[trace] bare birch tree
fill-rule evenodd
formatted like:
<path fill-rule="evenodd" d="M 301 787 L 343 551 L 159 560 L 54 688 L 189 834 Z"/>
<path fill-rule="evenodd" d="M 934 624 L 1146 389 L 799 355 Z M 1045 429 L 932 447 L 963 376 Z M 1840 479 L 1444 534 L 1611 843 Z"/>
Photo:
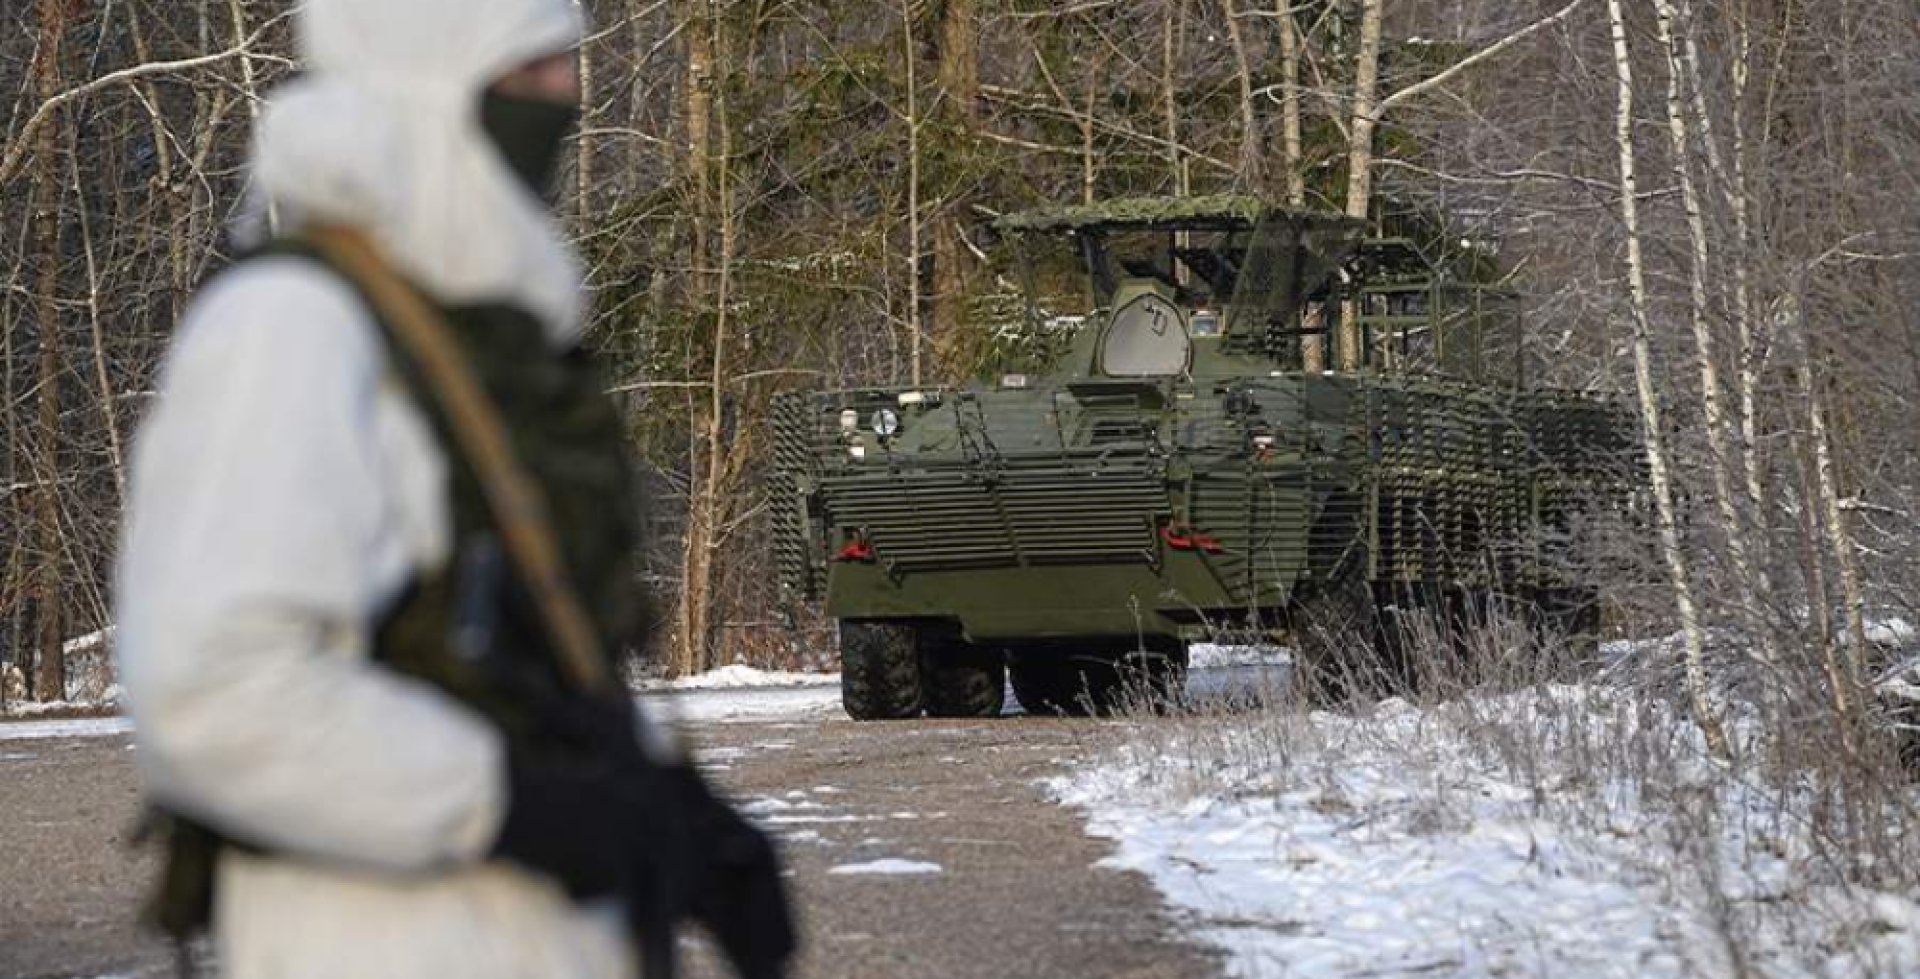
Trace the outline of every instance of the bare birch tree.
<path fill-rule="evenodd" d="M 1780 662 L 1779 650 L 1763 606 L 1766 599 L 1764 572 L 1751 554 L 1750 538 L 1735 486 L 1737 465 L 1729 435 L 1729 418 L 1722 384 L 1708 286 L 1711 258 L 1701 195 L 1694 175 L 1695 138 L 1688 124 L 1684 90 L 1692 58 L 1684 56 L 1674 28 L 1680 13 L 1673 0 L 1654 0 L 1658 35 L 1667 68 L 1666 114 L 1675 178 L 1680 189 L 1690 247 L 1687 271 L 1689 307 L 1715 502 L 1734 577 L 1753 598 L 1740 606 L 1762 651 L 1762 663 L 1771 670 Z"/>
<path fill-rule="evenodd" d="M 1305 180 L 1301 124 L 1300 76 L 1300 35 L 1292 0 L 1277 0 L 1275 16 L 1278 39 L 1281 95 L 1280 100 L 1282 145 L 1281 166 L 1283 170 L 1286 199 L 1289 205 L 1296 208 L 1304 207 L 1306 202 Z"/>
<path fill-rule="evenodd" d="M 1646 457 L 1659 531 L 1659 548 L 1666 565 L 1686 648 L 1686 681 L 1697 719 L 1712 748 L 1723 755 L 1729 746 L 1716 709 L 1711 702 L 1705 664 L 1704 634 L 1696 607 L 1686 555 L 1682 549 L 1665 442 L 1665 431 L 1652 362 L 1652 329 L 1639 222 L 1639 194 L 1633 133 L 1635 93 L 1628 37 L 1621 0 L 1608 0 L 1618 94 L 1615 134 L 1619 157 L 1621 217 L 1625 239 L 1634 370 Z"/>

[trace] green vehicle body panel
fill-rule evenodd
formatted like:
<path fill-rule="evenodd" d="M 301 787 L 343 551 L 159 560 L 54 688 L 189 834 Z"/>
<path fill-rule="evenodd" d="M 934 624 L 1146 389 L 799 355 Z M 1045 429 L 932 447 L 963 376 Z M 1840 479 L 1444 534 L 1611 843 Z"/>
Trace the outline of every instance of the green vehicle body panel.
<path fill-rule="evenodd" d="M 1283 625 L 1294 602 L 1317 586 L 1354 573 L 1378 585 L 1423 583 L 1490 592 L 1556 587 L 1540 543 L 1596 497 L 1623 503 L 1622 460 L 1633 457 L 1633 428 L 1620 405 L 1594 396 L 1407 373 L 1306 374 L 1254 343 L 1234 308 L 1223 331 L 1189 337 L 1183 367 L 1151 376 L 1115 377 L 1103 370 L 1120 314 L 1083 329 L 1055 372 L 1020 385 L 977 383 L 954 389 L 866 389 L 790 394 L 776 403 L 772 497 L 774 542 L 785 592 L 839 619 L 955 621 L 973 642 L 1189 634 L 1228 624 Z M 1002 219 L 1003 231 L 1249 228 L 1274 209 L 1246 197 L 1051 209 Z M 1347 219 L 1285 216 L 1296 268 L 1312 266 L 1281 300 L 1290 315 L 1338 264 L 1339 254 L 1314 235 L 1359 236 Z M 1197 310 L 1179 306 L 1168 283 L 1127 278 L 1113 287 L 1108 308 L 1179 309 L 1186 331 Z M 1405 330 L 1383 314 L 1369 328 Z M 1433 323 L 1434 305 L 1405 321 Z"/>

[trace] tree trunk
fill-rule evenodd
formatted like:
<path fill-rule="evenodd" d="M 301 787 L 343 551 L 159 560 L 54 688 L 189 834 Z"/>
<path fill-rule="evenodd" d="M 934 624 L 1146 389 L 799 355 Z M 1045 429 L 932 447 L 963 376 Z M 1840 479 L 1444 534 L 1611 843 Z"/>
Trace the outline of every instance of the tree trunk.
<path fill-rule="evenodd" d="M 1301 129 L 1300 70 L 1303 41 L 1291 0 L 1279 0 L 1283 91 L 1282 114 L 1283 150 L 1287 173 L 1288 201 L 1294 207 L 1305 207 L 1305 177 Z M 1301 336 L 1302 369 L 1308 373 L 1318 373 L 1326 370 L 1328 337 L 1323 333 Z"/>
<path fill-rule="evenodd" d="M 1682 26 L 1680 33 L 1687 84 L 1709 170 L 1720 185 L 1735 228 L 1731 259 L 1733 286 L 1731 309 L 1737 336 L 1740 453 L 1749 503 L 1758 530 L 1758 543 L 1765 545 L 1763 514 L 1766 504 L 1757 434 L 1759 367 L 1751 287 L 1751 200 L 1746 171 L 1746 107 L 1752 49 L 1750 30 L 1744 14 L 1735 14 L 1735 51 L 1729 66 L 1728 113 L 1732 128 L 1731 166 L 1724 160 L 1713 132 L 1713 115 L 1707 97 L 1690 0 L 1683 0 L 1678 10 Z M 1764 577 L 1768 571 L 1763 553 L 1758 571 Z"/>
<path fill-rule="evenodd" d="M 908 209 L 908 252 L 905 268 L 908 295 L 906 315 L 910 354 L 910 383 L 917 388 L 924 383 L 924 333 L 922 321 L 921 270 L 923 253 L 922 246 L 920 113 L 918 91 L 918 45 L 911 0 L 901 0 L 900 6 L 903 32 L 907 95 Z"/>
<path fill-rule="evenodd" d="M 241 93 L 246 102 L 249 120 L 257 128 L 262 101 L 255 69 L 251 58 L 243 56 L 237 59 L 241 78 Z M 234 45 L 240 45 L 246 42 L 251 32 L 242 0 L 228 0 L 229 16 Z M 278 232 L 279 218 L 277 207 L 269 201 L 267 219 L 270 232 Z"/>
<path fill-rule="evenodd" d="M 1374 134 L 1378 119 L 1376 111 L 1384 0 L 1361 0 L 1362 16 L 1349 138 L 1349 166 L 1345 214 L 1365 221 L 1370 212 Z M 1349 302 L 1343 305 L 1335 352 L 1338 369 L 1348 372 L 1360 371 L 1364 354 L 1364 343 L 1357 304 Z"/>
<path fill-rule="evenodd" d="M 107 439 L 107 449 L 114 480 L 116 509 L 124 505 L 126 494 L 126 471 L 122 435 L 114 391 L 110 379 L 101 305 L 101 274 L 93 240 L 88 207 L 78 207 L 79 232 L 85 266 L 88 320 L 97 398 Z M 69 152 L 70 176 L 75 199 L 84 201 L 86 197 L 79 160 L 79 146 L 73 145 Z"/>
<path fill-rule="evenodd" d="M 1788 426 L 1790 447 L 1799 481 L 1800 506 L 1796 508 L 1796 522 L 1801 544 L 1801 563 L 1813 631 L 1813 640 L 1844 744 L 1851 751 L 1854 747 L 1854 683 L 1837 653 L 1831 619 L 1830 593 L 1821 550 L 1820 516 L 1813 502 L 1820 497 L 1815 472 L 1817 465 L 1797 426 Z"/>
<path fill-rule="evenodd" d="M 1672 0 L 1655 0 L 1658 32 L 1668 70 L 1666 114 L 1676 180 L 1680 188 L 1690 243 L 1689 284 L 1690 314 L 1716 504 L 1736 585 L 1744 593 L 1739 603 L 1740 612 L 1761 645 L 1763 665 L 1771 675 L 1779 663 L 1779 649 L 1765 612 L 1769 600 L 1768 589 L 1753 555 L 1735 487 L 1735 461 L 1729 439 L 1729 420 L 1720 376 L 1716 341 L 1711 323 L 1708 285 L 1710 253 L 1701 197 L 1693 174 L 1694 142 L 1686 117 L 1682 91 L 1688 72 L 1674 28 L 1680 12 Z"/>
<path fill-rule="evenodd" d="M 680 21 L 686 46 L 685 149 L 682 171 L 690 187 L 690 274 L 687 300 L 693 309 L 717 309 L 712 354 L 715 371 L 724 359 L 726 307 L 708 283 L 715 261 L 710 247 L 714 222 L 730 223 L 714 194 L 716 158 L 724 167 L 725 157 L 714 148 L 717 85 L 714 79 L 720 25 L 709 0 L 688 0 L 682 8 Z M 676 640 L 669 662 L 669 671 L 682 675 L 698 672 L 709 658 L 714 605 L 713 543 L 719 529 L 714 507 L 718 491 L 716 480 L 721 419 L 717 404 L 722 393 L 717 389 L 689 395 L 688 511 L 681 552 L 681 586 L 675 609 Z"/>
<path fill-rule="evenodd" d="M 932 249 L 932 328 L 941 377 L 954 384 L 970 377 L 979 358 L 979 338 L 969 335 L 965 306 L 975 262 L 965 243 L 962 222 L 971 196 L 965 186 L 972 174 L 960 174 L 957 184 L 943 188 L 938 200 L 939 216 L 934 223 Z M 959 134 L 960 144 L 956 158 L 968 160 L 979 124 L 980 97 L 977 0 L 945 0 L 939 27 L 937 78 L 951 131 Z"/>
<path fill-rule="evenodd" d="M 1656 507 L 1662 557 L 1667 568 L 1684 639 L 1686 682 L 1697 720 L 1713 752 L 1727 754 L 1728 743 L 1716 709 L 1711 704 L 1704 661 L 1704 638 L 1693 596 L 1685 554 L 1681 551 L 1678 524 L 1664 443 L 1664 428 L 1653 375 L 1649 306 L 1638 219 L 1638 192 L 1632 134 L 1634 95 L 1632 69 L 1621 0 L 1608 0 L 1618 89 L 1616 133 L 1621 179 L 1621 209 L 1626 241 L 1636 383 L 1650 481 Z"/>
<path fill-rule="evenodd" d="M 1238 181 L 1240 185 L 1258 192 L 1265 190 L 1265 151 L 1254 103 L 1253 77 L 1246 41 L 1234 0 L 1221 0 L 1224 19 L 1235 61 L 1239 92 L 1241 140 Z"/>
<path fill-rule="evenodd" d="M 38 416 L 34 441 L 33 482 L 34 561 L 33 618 L 34 667 L 30 674 L 31 698 L 44 703 L 65 698 L 63 593 L 60 571 L 64 548 L 59 517 L 60 467 L 59 463 L 62 350 L 58 296 L 60 281 L 60 186 L 56 121 L 41 128 L 35 153 L 38 162 L 30 190 L 28 221 L 40 264 L 34 300 L 35 333 L 38 349 Z M 69 6 L 62 0 L 40 0 L 38 8 L 42 42 L 32 70 L 40 101 L 52 99 L 61 90 L 60 64 Z"/>
<path fill-rule="evenodd" d="M 575 148 L 575 187 L 574 220 L 576 228 L 584 232 L 593 210 L 591 200 L 594 178 L 594 149 L 596 145 L 594 109 L 599 102 L 596 85 L 596 61 L 593 42 L 581 43 L 579 51 L 580 98 L 579 102 L 580 120 Z"/>
<path fill-rule="evenodd" d="M 680 171 L 689 178 L 691 189 L 691 257 L 694 282 L 702 282 L 709 262 L 710 221 L 712 212 L 711 189 L 712 126 L 714 91 L 714 32 L 717 28 L 709 8 L 709 0 L 683 0 L 680 21 L 685 42 L 686 64 L 684 103 L 684 154 Z"/>
<path fill-rule="evenodd" d="M 186 217 L 180 199 L 185 186 L 175 187 L 175 153 L 162 111 L 162 102 L 155 87 L 146 81 L 135 82 L 135 90 L 141 94 L 140 102 L 149 122 L 149 136 L 154 152 L 154 174 L 149 181 L 153 194 L 165 203 L 169 231 L 167 245 L 169 280 L 168 298 L 170 310 L 169 321 L 177 321 L 183 313 L 191 285 L 187 262 L 187 252 L 184 231 Z M 130 38 L 136 55 L 142 63 L 155 59 L 142 22 L 142 2 L 134 0 L 125 6 Z"/>
<path fill-rule="evenodd" d="M 1305 207 L 1305 184 L 1299 93 L 1301 40 L 1291 0 L 1278 0 L 1276 12 L 1278 21 L 1280 60 L 1282 155 L 1287 202 L 1294 208 Z"/>
<path fill-rule="evenodd" d="M 1095 113 L 1097 102 L 1098 90 L 1094 77 L 1089 76 L 1081 121 L 1082 203 L 1090 206 L 1095 203 L 1097 195 L 1097 172 Z"/>
<path fill-rule="evenodd" d="M 11 368 L 15 361 L 16 344 L 20 338 L 11 297 L 0 297 L 0 364 L 7 367 L 0 370 L 0 417 L 4 418 L 6 446 L 5 468 L 0 473 L 0 517 L 10 527 L 28 527 L 30 511 L 15 486 L 26 481 L 22 473 L 31 469 L 22 441 L 15 373 Z M 15 696 L 11 682 L 14 669 L 28 666 L 28 645 L 24 639 L 24 603 L 20 597 L 27 592 L 25 556 L 27 542 L 17 533 L 1 541 L 7 551 L 4 575 L 0 577 L 0 710 Z M 19 247 L 9 270 L 9 280 L 22 281 L 27 249 Z"/>
<path fill-rule="evenodd" d="M 1161 87 L 1164 133 L 1169 175 L 1173 181 L 1177 195 L 1185 196 L 1185 168 L 1180 144 L 1179 109 L 1175 76 L 1175 63 L 1177 20 L 1182 7 L 1182 0 L 1165 0 L 1162 29 Z"/>
<path fill-rule="evenodd" d="M 1868 663 L 1865 638 L 1864 591 L 1855 544 L 1840 503 L 1841 497 L 1824 395 L 1815 377 L 1816 357 L 1803 319 L 1799 319 L 1800 343 L 1804 352 L 1799 372 L 1802 393 L 1806 401 L 1819 495 L 1819 508 L 1824 521 L 1840 579 L 1844 621 L 1847 635 L 1848 669 L 1852 683 L 1859 684 L 1866 680 Z"/>

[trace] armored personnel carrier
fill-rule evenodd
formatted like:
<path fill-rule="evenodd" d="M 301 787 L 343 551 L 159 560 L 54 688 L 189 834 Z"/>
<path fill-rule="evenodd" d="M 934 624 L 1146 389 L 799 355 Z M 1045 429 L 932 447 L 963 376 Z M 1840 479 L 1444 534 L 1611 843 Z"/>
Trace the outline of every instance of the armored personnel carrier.
<path fill-rule="evenodd" d="M 1183 684 L 1188 640 L 1227 629 L 1291 635 L 1309 677 L 1366 674 L 1410 681 L 1392 640 L 1396 616 L 1415 608 L 1463 618 L 1497 600 L 1521 603 L 1540 621 L 1575 632 L 1594 628 L 1592 596 L 1559 578 L 1569 522 L 1581 507 L 1624 505 L 1634 432 L 1621 407 L 1589 395 L 1527 388 L 1515 298 L 1490 282 L 1488 259 L 1410 224 L 1374 226 L 1336 215 L 1290 212 L 1255 198 L 1134 199 L 1008 215 L 996 227 L 1013 245 L 1071 244 L 1082 294 L 1066 295 L 1044 260 L 1023 261 L 1031 330 L 1078 330 L 1050 373 L 1005 375 L 959 387 L 878 388 L 788 395 L 776 407 L 773 526 L 784 591 L 838 621 L 845 710 L 856 719 L 999 714 L 1007 675 L 1027 710 L 1074 711 L 1109 708 L 1133 682 L 1165 695 Z M 1304 370 L 1316 339 L 1329 351 L 1342 317 L 1359 324 L 1360 370 Z"/>

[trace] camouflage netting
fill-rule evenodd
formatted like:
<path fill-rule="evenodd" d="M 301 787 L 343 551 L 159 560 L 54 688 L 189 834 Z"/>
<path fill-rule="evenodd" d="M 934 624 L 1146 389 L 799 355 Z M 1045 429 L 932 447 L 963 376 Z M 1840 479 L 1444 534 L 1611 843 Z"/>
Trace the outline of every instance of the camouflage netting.
<path fill-rule="evenodd" d="M 1039 208 L 1005 215 L 993 223 L 1000 232 L 1050 232 L 1102 228 L 1118 230 L 1150 230 L 1162 228 L 1233 230 L 1248 229 L 1273 216 L 1288 213 L 1284 207 L 1262 198 L 1248 195 L 1224 194 L 1186 198 L 1154 197 L 1119 198 L 1091 205 L 1074 205 Z M 1345 222 L 1351 219 L 1330 212 L 1302 211 L 1297 216 L 1315 222 Z"/>

